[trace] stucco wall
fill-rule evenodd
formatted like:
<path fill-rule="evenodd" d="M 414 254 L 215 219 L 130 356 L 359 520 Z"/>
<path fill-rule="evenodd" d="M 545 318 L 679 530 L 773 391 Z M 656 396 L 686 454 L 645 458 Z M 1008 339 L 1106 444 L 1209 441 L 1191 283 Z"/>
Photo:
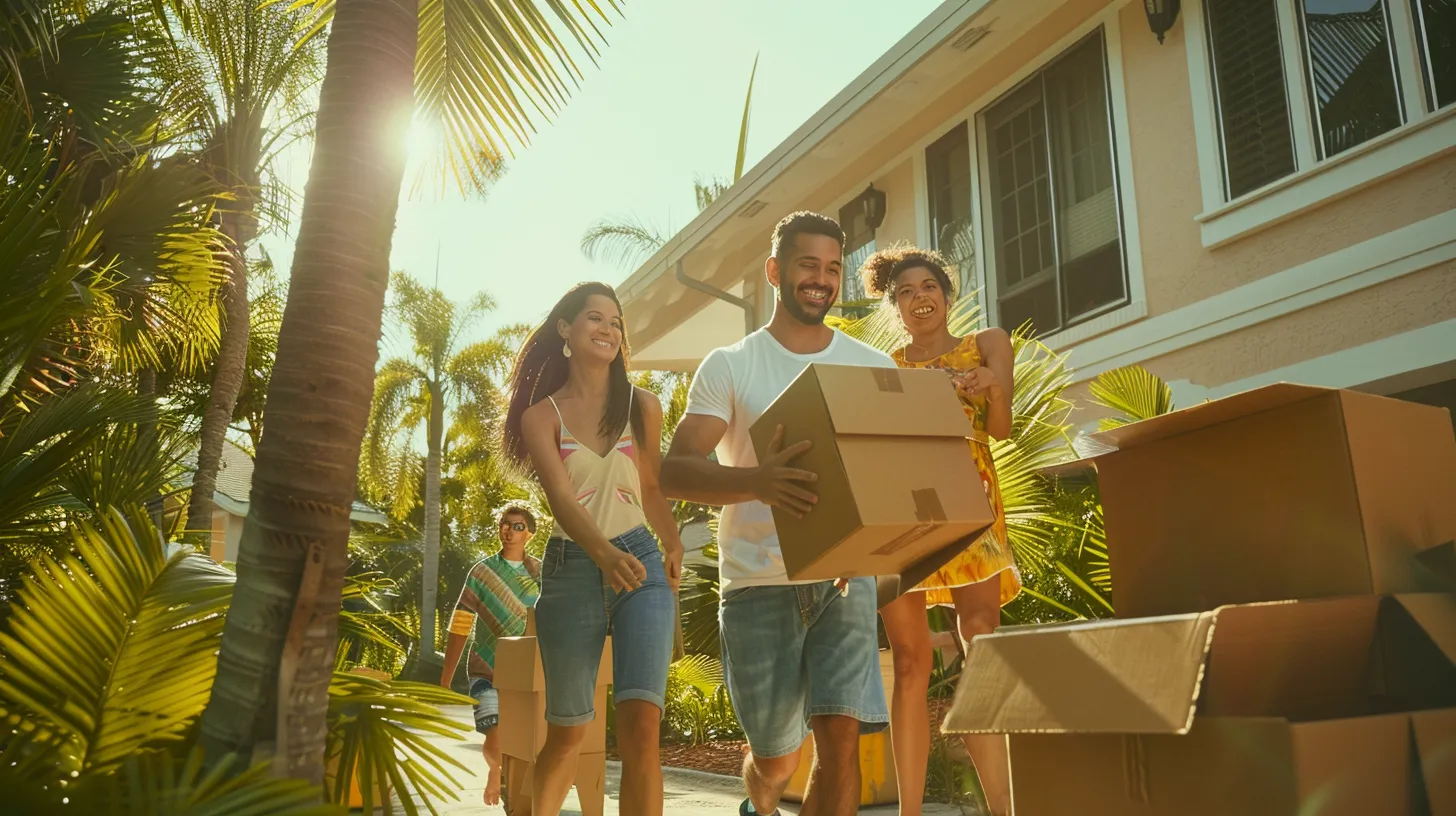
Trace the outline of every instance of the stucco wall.
<path fill-rule="evenodd" d="M 1121 12 L 1125 86 L 1128 103 L 1129 132 L 1149 315 L 1161 314 L 1267 276 L 1456 207 L 1456 154 L 1449 155 L 1219 248 L 1204 249 L 1196 217 L 1203 210 L 1183 23 L 1178 24 L 1161 46 L 1147 35 L 1140 4 L 1129 4 Z"/>

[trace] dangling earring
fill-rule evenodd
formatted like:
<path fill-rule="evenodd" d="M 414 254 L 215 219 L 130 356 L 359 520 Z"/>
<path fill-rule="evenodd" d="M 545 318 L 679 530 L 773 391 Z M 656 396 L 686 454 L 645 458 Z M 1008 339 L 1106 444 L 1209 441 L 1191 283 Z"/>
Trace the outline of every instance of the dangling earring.
<path fill-rule="evenodd" d="M 568 341 L 566 341 L 563 346 L 562 353 L 564 357 L 569 358 L 573 355 Z"/>

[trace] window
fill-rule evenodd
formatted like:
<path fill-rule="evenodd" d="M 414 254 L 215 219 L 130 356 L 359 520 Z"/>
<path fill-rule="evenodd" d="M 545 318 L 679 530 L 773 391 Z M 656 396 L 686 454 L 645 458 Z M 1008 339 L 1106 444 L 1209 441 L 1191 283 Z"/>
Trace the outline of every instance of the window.
<path fill-rule="evenodd" d="M 1104 44 L 1100 30 L 988 108 L 984 115 L 987 138 L 991 227 L 1000 326 L 1014 329 L 1030 321 L 1037 334 L 1048 334 L 1127 301 L 1127 289 L 1109 113 Z"/>
<path fill-rule="evenodd" d="M 1456 102 L 1456 0 L 1413 0 L 1413 10 L 1415 15 L 1421 55 L 1426 76 L 1428 105 L 1433 111 Z"/>
<path fill-rule="evenodd" d="M 1210 0 L 1206 9 L 1213 80 L 1219 117 L 1225 194 L 1230 200 L 1295 171 L 1295 158 L 1276 11 L 1275 0 Z"/>
<path fill-rule="evenodd" d="M 874 231 L 868 224 L 866 209 L 857 199 L 842 207 L 839 213 L 839 221 L 845 234 L 844 259 L 842 268 L 840 301 L 843 305 L 840 311 L 847 317 L 861 316 L 868 311 L 868 306 L 860 307 L 848 305 L 858 301 L 863 301 L 867 298 L 859 272 L 865 260 L 876 251 Z"/>
<path fill-rule="evenodd" d="M 926 171 L 931 248 L 939 251 L 958 272 L 961 293 L 974 288 L 973 276 L 974 242 L 971 213 L 971 186 L 969 130 L 968 123 L 963 122 L 926 148 Z"/>
<path fill-rule="evenodd" d="M 1389 21 L 1383 0 L 1301 0 L 1299 8 L 1311 98 L 1321 156 L 1328 158 L 1400 126 L 1403 118 L 1389 35 Z"/>
<path fill-rule="evenodd" d="M 1222 190 L 1215 194 L 1212 177 L 1206 183 L 1205 207 L 1212 209 L 1292 175 L 1312 170 L 1325 161 L 1427 118 L 1433 112 L 1456 101 L 1456 0 L 1205 0 L 1193 6 L 1190 26 L 1202 28 L 1201 36 L 1190 37 L 1190 57 L 1208 66 L 1205 89 L 1214 121 L 1201 126 L 1198 133 L 1204 169 L 1214 170 L 1211 139 L 1215 130 Z M 1355 186 L 1367 169 L 1345 173 Z M 1350 189 L 1323 184 L 1327 196 Z"/>

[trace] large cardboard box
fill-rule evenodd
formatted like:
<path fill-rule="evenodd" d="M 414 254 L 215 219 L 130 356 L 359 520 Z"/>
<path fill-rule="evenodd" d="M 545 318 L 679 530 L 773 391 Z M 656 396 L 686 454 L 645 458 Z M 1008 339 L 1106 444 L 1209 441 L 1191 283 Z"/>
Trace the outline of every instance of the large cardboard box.
<path fill-rule="evenodd" d="M 1115 451 L 1094 457 L 1101 493 L 1113 580 L 1113 605 L 1119 617 L 1132 618 L 1209 610 L 1222 605 L 1276 600 L 1432 591 L 1451 588 L 1437 571 L 1451 559 L 1434 558 L 1456 535 L 1456 446 L 1446 409 L 1346 391 L 1279 383 L 1091 436 Z"/>
<path fill-rule="evenodd" d="M 544 744 L 546 736 L 544 675 L 535 636 L 514 637 L 497 640 L 494 686 L 498 689 L 500 713 L 499 727 L 502 754 L 532 761 Z M 607 689 L 612 677 L 612 661 L 611 638 L 607 637 L 599 665 L 594 703 L 596 716 L 589 726 L 585 740 L 580 749 L 583 754 L 605 751 Z"/>
<path fill-rule="evenodd" d="M 803 519 L 775 508 L 774 519 L 789 578 L 800 580 L 869 576 L 898 576 L 900 586 L 910 588 L 951 559 L 993 522 L 993 515 L 966 439 L 974 432 L 947 376 L 940 371 L 815 364 L 808 366 L 749 429 L 760 462 L 778 426 L 783 425 L 785 446 L 809 439 L 813 447 L 790 464 L 818 474 L 813 488 L 820 500 Z"/>
<path fill-rule="evenodd" d="M 1018 816 L 1046 814 L 1295 814 L 1456 814 L 1456 617 L 1456 595 L 1433 593 L 1228 606 L 1204 613 L 1038 627 L 1011 627 L 972 641 L 956 700 L 944 726 L 946 732 L 1009 734 L 1014 806 Z"/>

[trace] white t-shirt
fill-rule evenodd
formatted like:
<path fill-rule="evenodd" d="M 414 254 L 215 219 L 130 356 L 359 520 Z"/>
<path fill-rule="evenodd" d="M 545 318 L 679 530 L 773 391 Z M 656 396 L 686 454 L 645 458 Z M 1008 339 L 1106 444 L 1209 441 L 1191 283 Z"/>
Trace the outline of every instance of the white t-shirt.
<path fill-rule="evenodd" d="M 836 330 L 826 349 L 809 355 L 789 352 L 765 329 L 758 329 L 733 346 L 713 350 L 701 363 L 690 390 L 685 413 L 712 416 L 727 421 L 728 427 L 716 450 L 718 463 L 732 467 L 752 467 L 759 464 L 748 429 L 811 362 L 895 368 L 893 359 L 878 350 Z M 753 586 L 803 583 L 788 580 L 770 507 L 759 500 L 726 506 L 718 527 L 721 592 Z"/>

